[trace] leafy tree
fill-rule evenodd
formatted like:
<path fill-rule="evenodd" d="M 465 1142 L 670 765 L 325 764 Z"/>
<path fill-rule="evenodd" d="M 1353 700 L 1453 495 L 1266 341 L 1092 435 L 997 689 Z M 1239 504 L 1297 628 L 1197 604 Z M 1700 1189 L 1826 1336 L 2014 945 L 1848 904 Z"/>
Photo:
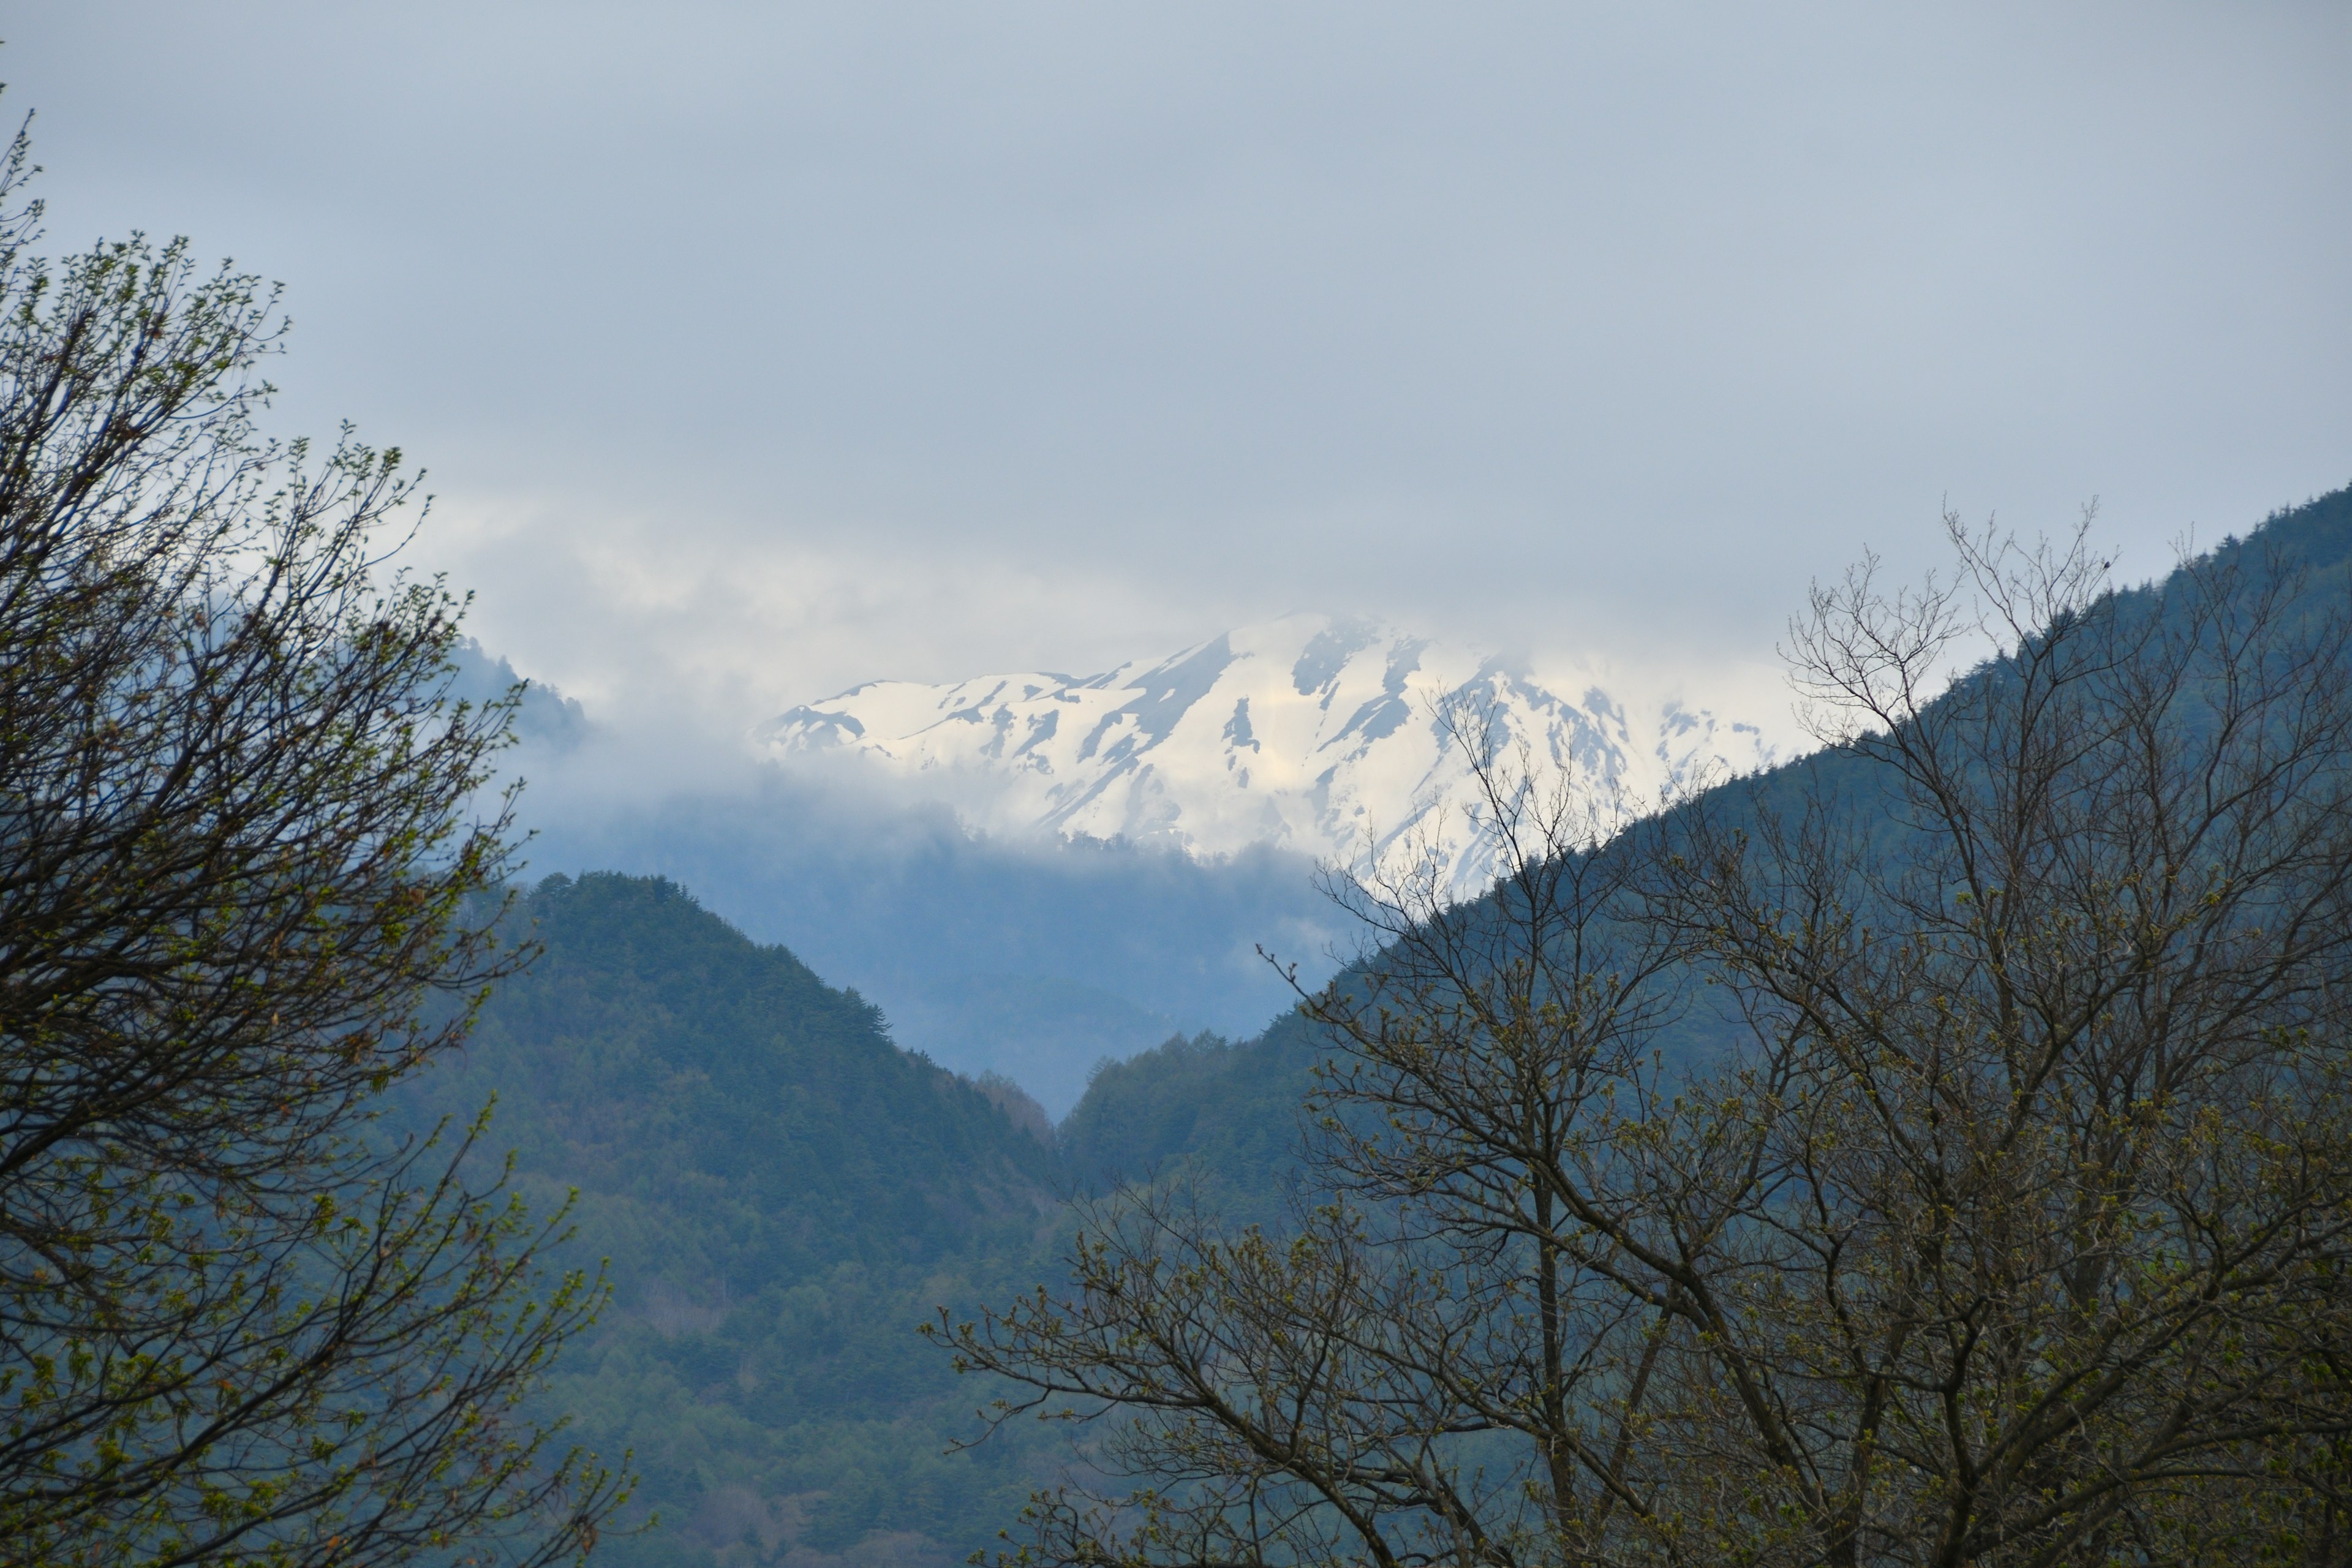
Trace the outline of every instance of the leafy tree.
<path fill-rule="evenodd" d="M 468 1187 L 457 1162 L 478 1131 L 389 1149 L 368 1136 L 375 1096 L 462 1038 L 480 988 L 515 961 L 464 914 L 467 899 L 499 879 L 510 845 L 506 815 L 473 816 L 511 705 L 444 701 L 462 607 L 436 583 L 377 579 L 376 531 L 412 496 L 397 456 L 343 441 L 326 456 L 262 442 L 254 423 L 283 326 L 273 293 L 229 268 L 201 276 L 184 247 L 131 238 L 52 264 L 41 258 L 21 132 L 0 174 L 0 1563 L 367 1564 L 452 1547 L 538 1563 L 585 1550 L 615 1498 L 615 1479 L 576 1453 L 550 1460 L 549 1429 L 516 1411 L 552 1352 L 590 1320 L 597 1292 L 575 1274 L 537 1295 L 535 1254 L 551 1237 L 492 1183 Z"/>
<path fill-rule="evenodd" d="M 2164 594 L 2103 594 L 2102 565 L 2084 549 L 2031 552 L 1954 528 L 1957 583 L 1888 596 L 1866 569 L 1815 596 L 1792 653 L 1832 753 L 1794 772 L 1716 791 L 1614 837 L 1463 723 L 1508 877 L 1480 904 L 1446 908 L 1437 858 L 1342 889 L 1388 946 L 1307 1004 L 1328 1039 L 1304 1205 L 1288 1237 L 1227 1226 L 1180 1189 L 1150 1188 L 1098 1207 L 1071 1259 L 1075 1279 L 951 1331 L 960 1364 L 1025 1384 L 1027 1408 L 1103 1419 L 1092 1457 L 1110 1483 L 1038 1496 L 1021 1557 L 1101 1564 L 1670 1563 L 2006 1564 L 2346 1560 L 2341 1453 L 2352 1427 L 2352 721 L 2344 605 L 2297 599 L 2293 572 L 2190 562 Z M 2000 651 L 1938 697 L 1939 671 L 1976 631 Z"/>

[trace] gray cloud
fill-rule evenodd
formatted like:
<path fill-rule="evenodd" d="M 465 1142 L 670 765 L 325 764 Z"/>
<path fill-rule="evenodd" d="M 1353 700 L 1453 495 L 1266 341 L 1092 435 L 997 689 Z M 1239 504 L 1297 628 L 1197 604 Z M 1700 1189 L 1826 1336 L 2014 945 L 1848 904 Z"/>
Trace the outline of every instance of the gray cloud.
<path fill-rule="evenodd" d="M 108 5 L 26 9 L 0 57 L 13 107 L 36 106 L 54 238 L 173 229 L 290 282 L 298 331 L 282 416 L 314 430 L 346 414 L 430 461 L 444 507 L 421 549 L 479 588 L 484 641 L 610 710 L 677 706 L 680 683 L 725 724 L 871 676 L 948 679 L 1001 667 L 1097 668 L 1298 606 L 1364 611 L 1546 658 L 1599 650 L 1644 678 L 1765 694 L 1770 641 L 1805 584 L 1874 543 L 1905 570 L 1932 559 L 1939 506 L 2061 528 L 2096 493 L 2127 573 L 2150 574 L 2192 524 L 2210 539 L 2352 476 L 2351 11 L 2322 1 L 2275 5 L 1225 6 Z"/>

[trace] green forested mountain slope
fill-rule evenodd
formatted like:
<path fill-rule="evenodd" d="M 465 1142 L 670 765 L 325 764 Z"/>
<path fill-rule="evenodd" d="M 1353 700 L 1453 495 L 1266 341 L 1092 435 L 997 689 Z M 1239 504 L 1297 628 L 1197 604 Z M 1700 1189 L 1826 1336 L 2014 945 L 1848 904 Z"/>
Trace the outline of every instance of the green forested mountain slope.
<path fill-rule="evenodd" d="M 611 1258 L 615 1302 L 591 1340 L 567 1349 L 547 1397 L 580 1416 L 576 1436 L 610 1456 L 633 1447 L 661 1528 L 599 1552 L 613 1565 L 824 1560 L 846 1552 L 860 1563 L 949 1563 L 982 1543 L 1016 1510 L 1030 1482 L 1024 1456 L 1007 1444 L 943 1458 L 979 1398 L 914 1331 L 935 1305 L 1000 1298 L 1040 1276 L 1060 1179 L 1052 1154 L 967 1082 L 892 1046 L 873 1007 L 824 984 L 782 948 L 756 946 L 667 881 L 599 874 L 542 882 L 520 912 L 545 951 L 496 993 L 464 1058 L 425 1075 L 399 1112 L 404 1122 L 470 1114 L 496 1092 L 490 1145 L 516 1150 L 521 1188 L 540 1213 L 577 1186 L 575 1262 Z"/>
<path fill-rule="evenodd" d="M 1060 1130 L 1062 1148 L 1074 1173 L 1093 1181 L 1190 1167 L 1239 1218 L 1264 1219 L 1278 1214 L 1280 1184 L 1298 1148 L 1299 1102 L 1325 1050 L 1313 1027 L 1294 1013 L 1274 1021 L 1259 1037 L 1240 1043 L 1178 1040 L 1099 1071 Z M 2210 552 L 2216 562 L 2240 570 L 2249 588 L 2283 581 L 2291 588 L 2290 618 L 2352 605 L 2352 487 L 2274 514 L 2245 537 L 2226 540 Z M 1827 790 L 1852 810 L 1870 811 L 1875 781 L 1843 755 L 1816 754 L 1717 792 L 1732 800 L 1748 794 L 1759 804 L 1789 803 L 1801 791 Z M 1715 1026 L 1709 1017 L 1694 1013 L 1660 1042 L 1665 1050 L 1702 1048 Z M 2120 592 L 2161 615 L 2167 612 L 2171 579 Z M 1883 831 L 1897 834 L 1900 825 L 1882 814 Z"/>
<path fill-rule="evenodd" d="M 1232 1216 L 1261 1221 L 1276 1219 L 1282 1206 L 1283 1179 L 1298 1142 L 1300 1106 L 1319 1053 L 1311 1025 L 1293 1013 L 1277 1020 L 1255 1039 L 1234 1044 L 1211 1036 L 1175 1038 L 1122 1062 L 1104 1064 L 1092 1078 L 1087 1094 L 1058 1128 L 1058 1144 L 1071 1178 L 1085 1190 L 1101 1192 L 1126 1182 L 1189 1172 Z"/>
<path fill-rule="evenodd" d="M 608 1454 L 633 1446 L 664 1528 L 599 1553 L 613 1564 L 790 1563 L 791 1568 L 945 1566 L 992 1538 L 1061 1453 L 1061 1433 L 1027 1426 L 970 1454 L 942 1455 L 990 1391 L 959 1383 L 913 1329 L 936 1307 L 999 1303 L 1056 1273 L 1067 1189 L 1188 1168 L 1234 1218 L 1277 1219 L 1320 1041 L 1295 1013 L 1249 1040 L 1181 1039 L 1098 1071 L 1050 1151 L 971 1084 L 896 1047 L 873 1007 L 824 983 L 783 948 L 755 945 L 668 882 L 603 874 L 542 883 L 520 912 L 546 950 L 535 966 L 499 988 L 464 1060 L 438 1066 L 405 1095 L 403 1121 L 469 1115 L 495 1090 L 494 1147 L 517 1149 L 522 1186 L 541 1209 L 579 1188 L 577 1259 L 612 1258 L 616 1303 L 593 1339 L 569 1350 L 547 1397 L 580 1415 L 579 1435 Z M 2253 576 L 2293 572 L 2306 612 L 2352 602 L 2352 490 L 2278 515 L 2216 553 L 2239 557 Z M 1871 782 L 1842 758 L 1816 757 L 1732 787 L 1766 797 L 1828 785 L 1866 810 Z M 1704 1045 L 1704 1020 L 1685 1026 L 1678 1049 Z M 2164 614 L 2163 584 L 2130 592 Z"/>

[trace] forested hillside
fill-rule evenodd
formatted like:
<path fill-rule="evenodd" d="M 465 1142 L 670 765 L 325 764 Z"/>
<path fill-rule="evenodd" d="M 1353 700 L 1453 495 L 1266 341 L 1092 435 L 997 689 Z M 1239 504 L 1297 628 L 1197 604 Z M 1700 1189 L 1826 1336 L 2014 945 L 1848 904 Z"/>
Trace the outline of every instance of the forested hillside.
<path fill-rule="evenodd" d="M 1141 1564 L 1416 1560 L 1780 1563 L 2340 1561 L 2347 1214 L 2352 1215 L 2345 1081 L 2352 955 L 2352 497 L 2335 494 L 2142 587 L 2116 593 L 2084 537 L 2046 545 L 1953 528 L 1956 574 L 1916 591 L 1860 570 L 1817 592 L 1789 634 L 1791 680 L 1820 714 L 1824 751 L 1795 767 L 1723 784 L 1594 847 L 1570 796 L 1471 735 L 1511 872 L 1480 900 L 1448 905 L 1427 872 L 1375 868 L 1349 895 L 1389 945 L 1307 1005 L 1322 1038 L 1286 1024 L 1249 1046 L 1186 1041 L 1100 1075 L 1069 1130 L 1073 1154 L 1190 1166 L 1198 1183 L 1129 1194 L 1097 1215 L 1060 1298 L 1013 1301 L 965 1331 L 966 1358 L 1038 1392 L 1110 1406 L 1104 1481 L 1039 1512 L 1021 1533 L 1040 1561 Z M 1276 1085 L 1312 1072 L 1302 1159 L 1280 1153 Z M 1287 1179 L 1299 1190 L 1277 1234 L 1236 1232 Z"/>
<path fill-rule="evenodd" d="M 2220 8 L 1725 11 L 1746 33 L 1620 7 L 1352 7 L 1346 26 L 1257 8 L 641 7 L 343 7 L 18 5 L 0 58 L 0 1568 L 2352 1568 L 2352 381 L 2326 326 L 2351 285 L 2352 5 Z M 721 315 L 717 331 L 632 307 L 654 280 Z"/>
<path fill-rule="evenodd" d="M 1287 1014 L 1254 1039 L 1230 1044 L 1209 1037 L 1176 1040 L 1099 1071 L 1061 1129 L 1063 1152 L 1075 1172 L 1097 1179 L 1190 1166 L 1239 1214 L 1256 1219 L 1277 1212 L 1280 1178 L 1297 1147 L 1299 1104 L 1326 1047 L 1302 1018 Z M 2292 592 L 2291 619 L 2352 605 L 2352 488 L 2275 513 L 2248 535 L 2226 540 L 2211 552 L 2217 563 L 2236 569 L 2250 591 L 2283 580 Z M 1816 754 L 1718 790 L 1716 804 L 1753 795 L 1759 804 L 1790 801 L 1808 789 L 1848 792 L 1843 809 L 1871 814 L 1870 782 L 1847 758 Z M 2120 591 L 2129 605 L 2159 616 L 2174 612 L 2178 578 Z M 1698 1047 L 1715 1030 L 1710 1019 L 1687 1016 L 1660 1042 L 1667 1049 Z"/>
<path fill-rule="evenodd" d="M 633 765 L 619 737 L 593 732 L 578 751 L 554 755 L 551 742 L 533 740 L 514 752 L 515 770 L 530 778 L 520 813 L 536 836 L 525 851 L 531 875 L 596 868 L 668 877 L 758 941 L 782 943 L 835 985 L 853 985 L 886 1009 L 895 1040 L 962 1073 L 997 1070 L 1016 1078 L 1058 1118 L 1076 1101 L 1097 1060 L 1144 1049 L 1177 1030 L 1252 1033 L 1285 1005 L 1282 986 L 1253 952 L 1261 942 L 1307 962 L 1310 976 L 1346 925 L 1314 890 L 1307 857 L 1267 847 L 1205 862 L 1171 849 L 1082 840 L 1048 843 L 974 834 L 945 805 L 915 804 L 855 775 L 747 769 L 647 803 L 602 787 L 601 774 Z"/>
<path fill-rule="evenodd" d="M 947 1563 L 982 1543 L 1019 1504 L 1030 1479 L 1013 1445 L 944 1457 L 975 1401 L 914 1331 L 936 1305 L 997 1298 L 1036 1277 L 1058 1206 L 1059 1172 L 1048 1149 L 971 1084 L 893 1047 L 874 1007 L 827 985 L 782 948 L 757 946 L 666 880 L 594 874 L 548 878 L 522 904 L 515 925 L 544 946 L 535 964 L 498 990 L 463 1058 L 424 1076 L 400 1109 L 404 1123 L 469 1115 L 495 1093 L 491 1145 L 515 1149 L 520 1183 L 535 1210 L 550 1210 L 577 1187 L 575 1263 L 610 1258 L 614 1300 L 591 1339 L 566 1351 L 546 1400 L 579 1415 L 575 1436 L 609 1455 L 634 1447 L 642 1504 L 662 1516 L 656 1531 L 606 1543 L 598 1560 L 621 1564 L 754 1561 L 798 1548 L 812 1562 L 856 1547 L 858 1562 Z"/>
<path fill-rule="evenodd" d="M 607 1452 L 633 1447 L 659 1530 L 604 1548 L 613 1563 L 947 1563 L 990 1541 L 1063 1452 L 1063 1432 L 1019 1424 L 973 1452 L 945 1454 L 990 1390 L 957 1380 L 914 1329 L 938 1308 L 1001 1302 L 1059 1274 L 1070 1193 L 1183 1169 L 1231 1215 L 1278 1222 L 1299 1136 L 1301 1100 L 1328 1046 L 1300 1016 L 1284 1015 L 1255 1038 L 1182 1037 L 1099 1070 L 1049 1145 L 982 1088 L 896 1047 L 877 1008 L 824 983 L 784 948 L 754 944 L 669 881 L 606 874 L 549 878 L 524 900 L 515 926 L 545 947 L 536 964 L 498 990 L 464 1058 L 427 1075 L 403 1107 L 404 1119 L 467 1114 L 497 1094 L 492 1145 L 516 1148 L 523 1187 L 539 1207 L 578 1187 L 576 1259 L 611 1258 L 615 1301 L 592 1340 L 567 1352 L 546 1397 L 579 1414 L 579 1436 Z M 2290 574 L 2301 615 L 2352 602 L 2352 491 L 2283 513 L 2217 552 L 2257 584 Z M 1827 784 L 1850 811 L 1873 809 L 1843 760 L 1824 755 L 1733 786 L 1716 802 L 1780 798 Z M 1695 1014 L 1662 1040 L 1664 1049 L 1704 1049 L 1708 1025 Z M 2161 584 L 2126 593 L 2151 614 L 2171 613 Z"/>

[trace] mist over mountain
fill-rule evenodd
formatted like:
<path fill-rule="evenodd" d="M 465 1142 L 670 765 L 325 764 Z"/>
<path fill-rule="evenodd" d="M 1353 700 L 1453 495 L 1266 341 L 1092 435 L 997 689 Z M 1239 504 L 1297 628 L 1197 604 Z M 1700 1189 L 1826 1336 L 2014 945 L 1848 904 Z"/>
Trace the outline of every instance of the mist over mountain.
<path fill-rule="evenodd" d="M 1762 728 L 1674 699 L 1639 705 L 1588 680 L 1564 694 L 1496 656 L 1444 646 L 1372 619 L 1302 614 L 1234 630 L 1158 660 L 1080 677 L 1047 672 L 985 676 L 946 684 L 878 680 L 782 713 L 758 731 L 761 745 L 782 762 L 849 753 L 915 780 L 990 829 L 1169 845 L 1204 857 L 1269 846 L 1344 864 L 1437 837 L 1456 846 L 1448 874 L 1460 896 L 1475 896 L 1496 874 L 1463 818 L 1475 802 L 1471 772 L 1447 725 L 1475 720 L 1506 748 L 1524 744 L 1547 765 L 1565 770 L 1597 805 L 1642 809 L 1703 779 L 1756 772 L 1779 760 Z"/>
<path fill-rule="evenodd" d="M 510 726 L 518 748 L 536 761 L 563 756 L 585 743 L 595 732 L 582 704 L 544 683 L 533 682 L 526 686 Z M 468 637 L 460 644 L 456 653 L 456 670 L 446 693 L 452 698 L 478 706 L 505 698 L 522 680 L 508 658 L 490 653 L 476 639 Z"/>
<path fill-rule="evenodd" d="M 1679 700 L 1635 702 L 1588 679 L 1569 698 L 1498 657 L 1439 645 L 1374 620 L 1299 614 L 1096 675 L 992 676 L 939 685 L 880 680 L 790 711 L 714 750 L 699 769 L 648 765 L 649 741 L 599 723 L 577 703 L 541 686 L 527 691 L 516 725 L 530 874 L 606 869 L 673 878 L 757 941 L 779 942 L 879 1005 L 896 1041 L 959 1071 L 1004 1073 L 1059 1119 L 1077 1102 L 1094 1068 L 1182 1034 L 1255 1035 L 1296 999 L 1260 948 L 1317 984 L 1349 954 L 1353 929 L 1315 886 L 1318 862 L 1349 863 L 1437 835 L 1466 847 L 1469 774 L 1439 715 L 1468 712 L 1580 781 L 1595 802 L 1638 808 L 1700 778 L 1756 771 L 1777 755 L 1762 729 Z M 472 649 L 462 694 L 485 698 L 512 679 L 503 661 Z M 1460 897 L 1483 891 L 1494 868 L 1465 848 L 1448 868 Z"/>
<path fill-rule="evenodd" d="M 633 1449 L 663 1528 L 610 1547 L 615 1568 L 947 1568 L 1006 1521 L 1030 1487 L 1052 1485 L 1082 1458 L 1060 1426 L 1017 1422 L 987 1445 L 948 1451 L 978 1429 L 968 1413 L 997 1390 L 955 1381 L 943 1354 L 910 1331 L 940 1306 L 955 1314 L 1055 1281 L 1081 1212 L 1063 1200 L 1151 1173 L 1178 1179 L 1238 1222 L 1285 1223 L 1305 1129 L 1301 1100 L 1333 1041 L 1297 1013 L 1265 1012 L 1248 1030 L 1165 1040 L 1097 1072 L 1050 1134 L 1003 1087 L 907 1055 L 913 1003 L 901 1017 L 800 943 L 763 947 L 718 917 L 727 900 L 870 963 L 940 1014 L 912 1028 L 992 1028 L 1034 1038 L 1055 1017 L 1107 1039 L 1127 1026 L 1103 998 L 1244 999 L 1244 965 L 1223 969 L 1218 942 L 1307 903 L 1303 858 L 1267 847 L 1226 857 L 1080 838 L 1048 846 L 977 832 L 944 805 L 856 791 L 769 764 L 747 785 L 565 826 L 562 808 L 589 797 L 551 788 L 535 858 L 625 852 L 696 868 L 675 881 L 594 874 L 541 881 L 515 914 L 546 949 L 538 963 L 494 994 L 471 1047 L 404 1089 L 401 1127 L 467 1114 L 496 1090 L 495 1147 L 515 1147 L 523 1192 L 541 1205 L 578 1192 L 576 1259 L 610 1258 L 617 1297 L 595 1340 L 561 1366 L 549 1394 L 605 1450 Z M 2288 620 L 2335 614 L 2352 600 L 2352 490 L 2287 511 L 2213 552 Z M 1890 854 L 1916 831 L 1853 755 L 1817 752 L 1717 789 L 1714 805 L 1731 812 L 1810 797 L 1877 825 Z M 593 769 L 611 735 L 541 693 L 520 758 Z M 1654 1045 L 1667 1059 L 1710 1050 L 1721 1016 L 1696 1005 L 1662 1024 Z M 2185 613 L 2161 583 L 2118 591 L 2132 616 Z M 695 896 L 698 879 L 730 889 L 723 900 Z"/>
<path fill-rule="evenodd" d="M 1004 1073 L 1059 1118 L 1076 1101 L 1097 1062 L 1131 1056 L 1180 1032 L 1253 1033 L 1291 1005 L 1292 994 L 1257 951 L 1262 945 L 1317 982 L 1346 954 L 1349 925 L 1315 887 L 1311 861 L 1297 853 L 1260 847 L 1216 857 L 1190 856 L 1167 846 L 989 833 L 861 766 L 791 770 L 747 756 L 711 758 L 684 778 L 646 766 L 643 738 L 603 722 L 543 685 L 525 692 L 508 773 L 527 782 L 519 802 L 524 878 L 607 869 L 673 879 L 755 940 L 782 944 L 877 1005 L 895 1041 L 961 1073 Z M 478 700 L 504 690 L 513 678 L 499 659 L 467 649 L 459 693 Z"/>
<path fill-rule="evenodd" d="M 1181 1031 L 1255 1032 L 1293 999 L 1257 946 L 1299 962 L 1310 984 L 1335 968 L 1349 924 L 1314 886 L 1310 863 L 1295 853 L 1261 848 L 1208 860 L 1134 844 L 1004 838 L 971 831 L 947 807 L 863 799 L 833 783 L 765 768 L 741 788 L 574 811 L 560 791 L 526 791 L 526 817 L 539 831 L 527 851 L 531 875 L 603 868 L 672 878 L 757 941 L 784 944 L 828 978 L 877 1004 L 896 1042 L 963 1073 L 1001 1072 L 1019 1082 L 1057 1119 L 1076 1101 L 1097 1061 L 1129 1056 Z"/>

